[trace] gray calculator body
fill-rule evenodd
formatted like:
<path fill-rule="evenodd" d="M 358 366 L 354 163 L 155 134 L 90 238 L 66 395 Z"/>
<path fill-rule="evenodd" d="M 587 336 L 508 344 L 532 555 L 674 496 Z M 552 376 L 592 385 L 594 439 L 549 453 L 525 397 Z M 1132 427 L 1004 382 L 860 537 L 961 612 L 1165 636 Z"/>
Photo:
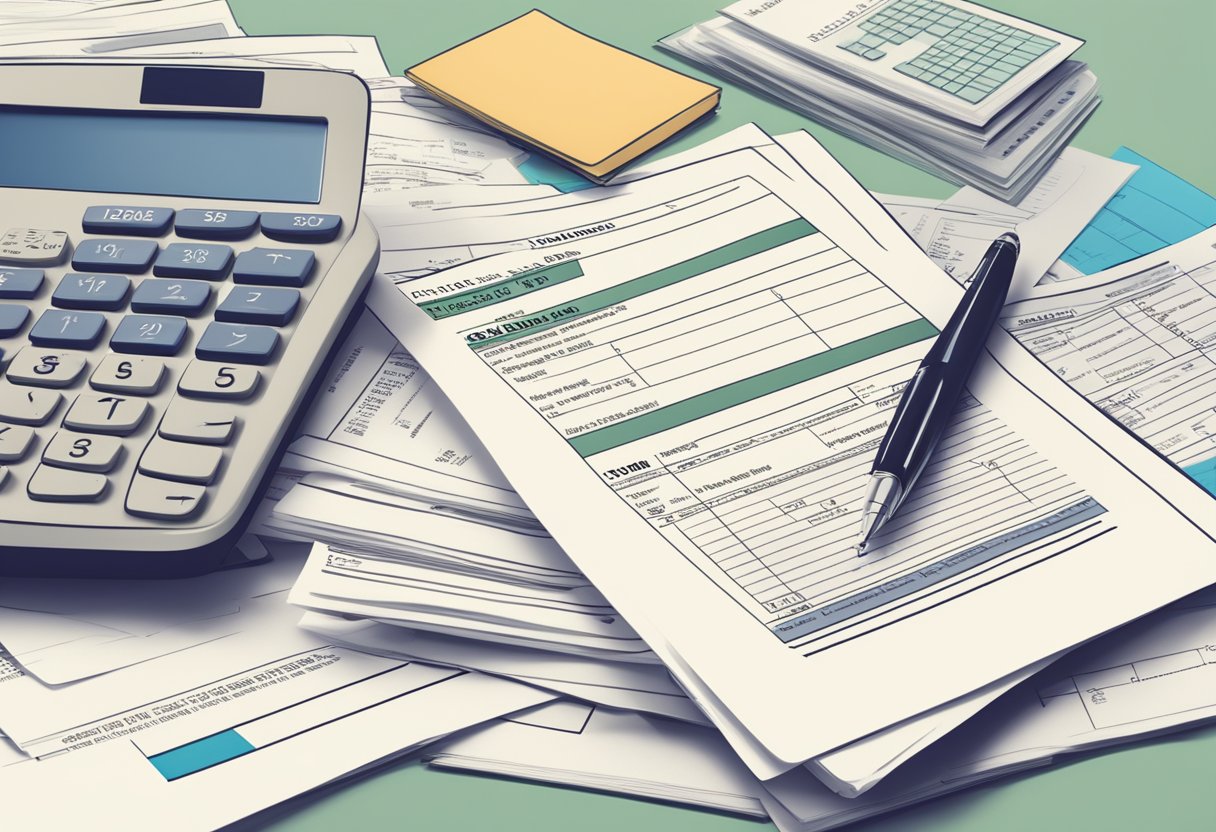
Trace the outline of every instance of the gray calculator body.
<path fill-rule="evenodd" d="M 353 75 L 319 70 L 87 64 L 0 65 L 0 473 L 0 574 L 146 577 L 193 575 L 216 567 L 229 552 L 258 502 L 329 355 L 360 302 L 378 260 L 378 238 L 359 210 L 370 105 L 367 88 Z"/>

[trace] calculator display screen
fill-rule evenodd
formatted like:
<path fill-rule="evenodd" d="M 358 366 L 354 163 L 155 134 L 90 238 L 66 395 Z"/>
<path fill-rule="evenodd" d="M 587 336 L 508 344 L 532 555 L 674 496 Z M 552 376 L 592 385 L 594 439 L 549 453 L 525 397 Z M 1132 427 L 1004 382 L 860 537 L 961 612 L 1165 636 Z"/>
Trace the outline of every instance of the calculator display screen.
<path fill-rule="evenodd" d="M 307 203 L 320 202 L 327 127 L 324 120 L 279 117 L 0 107 L 0 187 L 9 187 Z"/>

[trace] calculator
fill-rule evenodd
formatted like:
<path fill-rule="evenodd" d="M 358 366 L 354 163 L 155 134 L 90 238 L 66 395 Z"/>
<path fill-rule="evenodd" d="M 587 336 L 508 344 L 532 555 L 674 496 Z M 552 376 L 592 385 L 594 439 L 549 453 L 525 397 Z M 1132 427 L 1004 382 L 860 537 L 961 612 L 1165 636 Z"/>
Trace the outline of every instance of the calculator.
<path fill-rule="evenodd" d="M 247 524 L 335 345 L 353 320 L 378 260 L 378 236 L 359 210 L 370 106 L 368 88 L 353 75 L 325 70 L 43 63 L 0 65 L 0 571 L 5 575 L 163 577 L 195 575 L 220 566 Z"/>

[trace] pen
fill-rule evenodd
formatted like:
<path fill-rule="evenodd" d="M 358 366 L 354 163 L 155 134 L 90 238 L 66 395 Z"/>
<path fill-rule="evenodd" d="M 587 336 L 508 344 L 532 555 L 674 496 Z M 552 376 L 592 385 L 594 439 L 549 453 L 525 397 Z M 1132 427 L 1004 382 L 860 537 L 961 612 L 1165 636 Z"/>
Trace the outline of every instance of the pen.
<path fill-rule="evenodd" d="M 859 556 L 863 555 L 870 540 L 894 514 L 925 467 L 953 414 L 976 362 L 1006 300 L 1020 247 L 1018 236 L 1010 231 L 998 237 L 983 256 L 959 305 L 905 388 L 877 453 L 864 498 L 858 541 L 855 547 Z"/>

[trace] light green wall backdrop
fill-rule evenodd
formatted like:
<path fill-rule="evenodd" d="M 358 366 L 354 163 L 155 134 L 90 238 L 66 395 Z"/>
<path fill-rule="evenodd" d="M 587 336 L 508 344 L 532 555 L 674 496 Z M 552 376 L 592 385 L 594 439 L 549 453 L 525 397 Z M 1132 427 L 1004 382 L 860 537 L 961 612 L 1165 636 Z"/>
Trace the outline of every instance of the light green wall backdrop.
<path fill-rule="evenodd" d="M 1211 192 L 1216 192 L 1216 112 L 1212 34 L 1216 24 L 1214 0 L 991 0 L 991 5 L 1088 40 L 1078 56 L 1091 64 L 1101 80 L 1105 100 L 1074 143 L 1104 155 L 1125 144 Z M 959 794 L 850 828 L 870 832 L 929 830 L 936 832 L 1066 832 L 1216 829 L 1212 782 L 1216 766 L 1216 727 L 1090 757 Z M 415 763 L 402 765 L 246 824 L 247 828 L 289 832 L 393 830 L 483 830 L 490 832 L 588 832 L 670 830 L 674 832 L 761 832 L 767 825 L 724 816 L 566 789 L 430 771 Z M 230 0 L 238 20 L 250 35 L 325 33 L 376 35 L 394 74 L 418 61 L 534 7 L 535 3 L 503 0 Z M 762 98 L 726 85 L 720 114 L 670 147 L 681 150 L 751 120 L 773 133 L 806 127 L 869 187 L 881 191 L 941 197 L 954 187 L 848 140 Z M 687 67 L 652 48 L 655 39 L 714 14 L 714 0 L 552 0 L 540 8 L 591 35 L 688 71 Z"/>

